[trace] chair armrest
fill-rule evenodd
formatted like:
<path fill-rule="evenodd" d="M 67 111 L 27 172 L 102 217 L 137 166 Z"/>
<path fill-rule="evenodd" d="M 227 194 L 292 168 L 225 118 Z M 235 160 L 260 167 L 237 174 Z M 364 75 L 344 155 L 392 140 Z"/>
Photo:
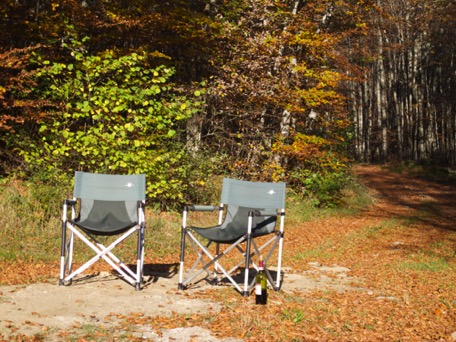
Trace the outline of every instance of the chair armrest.
<path fill-rule="evenodd" d="M 219 206 L 205 205 L 187 205 L 188 210 L 193 211 L 202 211 L 200 212 L 208 211 L 212 211 L 219 210 L 220 208 Z"/>
<path fill-rule="evenodd" d="M 77 204 L 77 201 L 73 199 L 66 199 L 64 202 L 64 204 L 71 206 L 73 206 Z"/>
<path fill-rule="evenodd" d="M 276 216 L 278 215 L 277 211 L 273 210 L 253 210 L 253 215 L 256 216 Z"/>
<path fill-rule="evenodd" d="M 64 199 L 63 206 L 62 221 L 64 225 L 68 218 L 67 219 L 68 214 L 70 211 L 70 209 L 72 213 L 72 217 L 73 219 L 75 208 L 76 208 L 77 200 L 73 199 L 66 199 L 65 201 Z"/>

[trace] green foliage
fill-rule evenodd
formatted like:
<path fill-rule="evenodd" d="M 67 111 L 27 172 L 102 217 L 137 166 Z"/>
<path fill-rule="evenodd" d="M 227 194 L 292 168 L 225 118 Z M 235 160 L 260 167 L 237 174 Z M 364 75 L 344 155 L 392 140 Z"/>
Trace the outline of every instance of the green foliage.
<path fill-rule="evenodd" d="M 41 121 L 38 134 L 40 139 L 21 151 L 33 172 L 39 172 L 51 177 L 62 174 L 62 170 L 81 170 L 104 173 L 146 173 L 148 178 L 148 196 L 165 204 L 168 200 L 178 200 L 182 198 L 182 184 L 186 169 L 182 164 L 183 146 L 174 140 L 178 137 L 179 124 L 197 112 L 202 103 L 193 99 L 205 92 L 199 89 L 189 98 L 179 93 L 169 81 L 175 71 L 163 65 L 152 68 L 149 64 L 148 54 L 144 52 L 130 54 L 118 57 L 111 51 L 106 51 L 95 56 L 89 54 L 83 45 L 87 38 L 81 42 L 74 40 L 67 47 L 72 57 L 71 62 L 52 62 L 36 57 L 41 66 L 38 75 L 38 82 L 41 86 L 34 90 L 52 102 L 60 104 L 60 110 L 51 112 Z"/>
<path fill-rule="evenodd" d="M 332 207 L 340 203 L 342 196 L 342 191 L 347 183 L 346 180 L 346 174 L 342 172 L 338 173 L 316 173 L 310 174 L 310 172 L 303 172 L 298 174 L 296 178 L 300 180 L 303 179 L 305 188 L 304 194 L 311 196 L 310 197 L 316 206 L 321 206 Z"/>
<path fill-rule="evenodd" d="M 284 309 L 282 312 L 282 320 L 284 320 L 292 322 L 293 324 L 297 324 L 301 323 L 305 320 L 306 316 L 304 312 L 301 309 L 295 308 L 291 309 Z"/>
<path fill-rule="evenodd" d="M 329 141 L 318 136 L 301 134 L 295 134 L 294 139 L 290 142 L 281 139 L 274 144 L 273 149 L 276 153 L 282 157 L 282 166 L 276 165 L 275 179 L 282 175 L 292 187 L 301 191 L 303 195 L 309 196 L 316 206 L 332 207 L 340 203 L 344 189 L 349 182 L 348 171 L 348 160 L 340 153 L 333 151 L 334 145 Z"/>
<path fill-rule="evenodd" d="M 220 197 L 222 181 L 223 175 L 220 175 L 225 166 L 226 156 L 219 154 L 212 155 L 204 150 L 195 155 L 187 155 L 185 162 L 187 170 L 187 187 L 185 197 L 185 203 L 208 204 L 218 204 Z"/>

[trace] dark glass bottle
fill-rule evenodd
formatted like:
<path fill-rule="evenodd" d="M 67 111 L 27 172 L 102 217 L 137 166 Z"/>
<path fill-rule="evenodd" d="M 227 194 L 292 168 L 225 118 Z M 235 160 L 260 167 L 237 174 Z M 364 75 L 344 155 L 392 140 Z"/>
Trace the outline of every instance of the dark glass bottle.
<path fill-rule="evenodd" d="M 256 298 L 255 303 L 258 304 L 265 305 L 267 302 L 267 282 L 266 275 L 264 271 L 264 262 L 262 258 L 260 256 L 259 265 L 259 270 L 256 276 L 255 283 L 255 292 Z"/>

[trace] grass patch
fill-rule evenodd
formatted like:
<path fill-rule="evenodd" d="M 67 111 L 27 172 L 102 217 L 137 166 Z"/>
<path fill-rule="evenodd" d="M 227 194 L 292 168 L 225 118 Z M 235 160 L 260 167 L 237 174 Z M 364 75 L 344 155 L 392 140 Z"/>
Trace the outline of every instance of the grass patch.
<path fill-rule="evenodd" d="M 2 228 L 0 232 L 0 260 L 35 260 L 50 261 L 56 250 L 59 245 L 58 241 L 60 236 L 59 225 L 62 199 L 61 198 L 61 192 L 55 187 L 38 184 L 29 184 L 13 181 L 7 184 L 3 183 L 0 187 L 1 192 L 0 197 L 0 225 Z"/>
<path fill-rule="evenodd" d="M 406 259 L 399 262 L 396 266 L 397 269 L 404 270 L 408 270 L 418 272 L 446 272 L 451 270 L 454 266 L 456 252 L 452 247 L 451 242 L 446 240 L 440 240 L 436 241 L 433 241 L 421 247 L 417 252 L 411 251 L 406 255 Z"/>
<path fill-rule="evenodd" d="M 373 200 L 370 194 L 368 189 L 360 180 L 355 177 L 353 177 L 347 184 L 343 191 L 343 200 L 340 206 L 337 207 L 332 210 L 332 213 L 343 213 L 347 215 L 354 215 L 373 204 Z"/>
<path fill-rule="evenodd" d="M 309 262 L 313 260 L 325 261 L 327 259 L 331 256 L 331 249 L 333 245 L 332 241 L 327 241 L 323 244 L 321 244 L 313 248 L 308 248 L 301 252 L 295 254 L 293 258 L 299 261 L 305 261 Z"/>
<path fill-rule="evenodd" d="M 282 311 L 282 315 L 281 319 L 284 320 L 291 322 L 294 324 L 298 324 L 304 321 L 306 317 L 306 315 L 301 308 L 292 308 L 290 309 L 285 309 Z"/>
<path fill-rule="evenodd" d="M 381 222 L 377 225 L 371 226 L 372 227 L 367 227 L 363 233 L 363 236 L 370 238 L 376 238 L 383 234 L 385 230 L 391 229 L 400 226 L 400 223 L 398 219 L 389 219 Z"/>
<path fill-rule="evenodd" d="M 435 258 L 431 259 L 427 258 L 423 258 L 423 260 L 410 260 L 401 262 L 398 267 L 403 270 L 408 270 L 420 272 L 445 272 L 451 268 L 450 264 L 443 258 Z"/>

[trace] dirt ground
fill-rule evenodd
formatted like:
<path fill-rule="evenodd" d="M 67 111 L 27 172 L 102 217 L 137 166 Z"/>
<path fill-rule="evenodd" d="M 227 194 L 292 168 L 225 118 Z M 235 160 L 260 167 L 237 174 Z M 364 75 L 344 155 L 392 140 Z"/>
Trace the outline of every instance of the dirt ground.
<path fill-rule="evenodd" d="M 107 272 L 103 272 L 80 280 L 71 286 L 57 286 L 54 282 L 0 287 L 0 334 L 7 336 L 12 333 L 31 336 L 46 332 L 47 340 L 60 341 L 59 333 L 86 325 L 102 324 L 106 326 L 116 326 L 125 315 L 158 316 L 168 316 L 175 313 L 188 315 L 211 312 L 215 314 L 220 310 L 220 305 L 203 298 L 196 298 L 190 295 L 215 287 L 202 283 L 197 287 L 183 292 L 177 290 L 177 274 L 167 278 L 158 274 L 142 291 L 137 291 L 131 286 Z M 310 265 L 311 269 L 302 274 L 287 273 L 282 291 L 307 291 L 325 288 L 336 291 L 342 291 L 354 285 L 355 279 L 349 275 L 350 270 L 344 267 L 334 266 L 324 266 L 317 263 Z M 154 341 L 239 341 L 234 338 L 217 339 L 207 330 L 195 328 L 165 330 L 159 335 L 143 326 L 138 326 L 137 336 Z"/>
<path fill-rule="evenodd" d="M 196 313 L 218 313 L 221 309 L 220 303 L 210 300 L 210 296 L 197 296 L 198 292 L 203 292 L 215 287 L 201 283 L 199 287 L 185 291 L 177 291 L 177 273 L 173 270 L 169 272 L 154 274 L 143 291 L 137 291 L 129 285 L 107 273 L 100 273 L 82 280 L 71 286 L 57 286 L 55 279 L 45 283 L 5 286 L 0 286 L 0 336 L 7 340 L 15 336 L 45 336 L 44 340 L 55 341 L 68 340 L 68 332 L 80 329 L 97 329 L 97 327 L 115 327 L 128 315 L 143 317 L 170 316 L 177 313 L 190 316 Z M 455 203 L 456 194 L 454 186 L 443 185 L 385 171 L 375 166 L 363 166 L 356 170 L 376 199 L 368 214 L 341 224 L 351 229 L 364 224 L 367 216 L 371 220 L 397 216 L 416 209 L 423 210 L 422 202 L 438 202 L 440 215 L 429 216 L 429 224 L 435 227 L 451 230 L 455 229 L 456 216 Z M 363 291 L 376 297 L 367 284 L 343 264 L 332 263 L 325 266 L 317 261 L 307 264 L 304 271 L 295 272 L 293 263 L 286 265 L 282 291 L 292 293 L 303 293 L 319 289 L 325 289 L 335 292 L 349 290 Z M 163 329 L 159 334 L 147 325 L 138 325 L 133 333 L 137 338 L 153 341 L 242 341 L 234 337 L 218 336 L 209 330 L 198 327 Z M 308 243 L 322 238 L 322 235 L 338 234 L 337 231 L 326 229 L 323 225 L 310 230 L 306 238 Z M 456 342 L 456 326 L 455 332 L 447 338 Z"/>

